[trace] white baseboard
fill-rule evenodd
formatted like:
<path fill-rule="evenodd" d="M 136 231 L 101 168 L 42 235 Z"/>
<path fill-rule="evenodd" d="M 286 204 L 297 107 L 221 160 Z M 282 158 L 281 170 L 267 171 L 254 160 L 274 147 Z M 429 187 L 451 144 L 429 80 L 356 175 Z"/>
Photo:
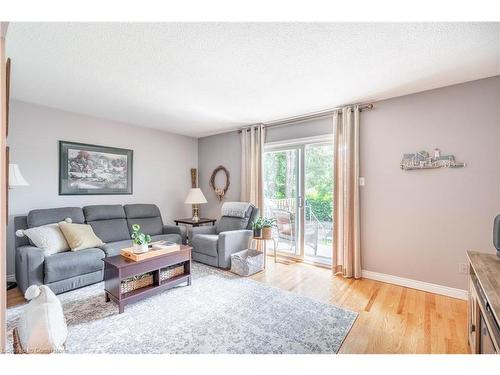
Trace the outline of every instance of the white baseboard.
<path fill-rule="evenodd" d="M 467 300 L 468 296 L 468 292 L 465 290 L 454 288 L 406 278 L 365 270 L 362 270 L 362 277 L 365 278 L 415 289 L 433 293 L 447 296 L 464 300 Z"/>
<path fill-rule="evenodd" d="M 14 282 L 16 281 L 15 274 L 10 274 L 12 275 L 7 275 L 6 280 L 7 278 L 7 282 Z"/>

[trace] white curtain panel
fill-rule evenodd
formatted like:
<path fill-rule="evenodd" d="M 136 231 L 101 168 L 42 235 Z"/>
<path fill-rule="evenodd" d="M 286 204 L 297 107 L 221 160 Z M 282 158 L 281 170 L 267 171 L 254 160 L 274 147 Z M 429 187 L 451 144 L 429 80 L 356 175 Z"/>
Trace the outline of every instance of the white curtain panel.
<path fill-rule="evenodd" d="M 242 154 L 241 163 L 241 201 L 245 202 L 249 202 L 262 209 L 263 205 L 263 153 L 265 138 L 265 127 L 260 125 L 241 130 L 241 137 Z"/>
<path fill-rule="evenodd" d="M 345 277 L 361 278 L 360 241 L 359 183 L 359 106 L 344 108 L 340 111 L 335 111 L 333 117 L 334 149 L 334 179 L 333 204 L 334 208 L 333 217 L 333 267 L 334 273 L 340 273 Z"/>

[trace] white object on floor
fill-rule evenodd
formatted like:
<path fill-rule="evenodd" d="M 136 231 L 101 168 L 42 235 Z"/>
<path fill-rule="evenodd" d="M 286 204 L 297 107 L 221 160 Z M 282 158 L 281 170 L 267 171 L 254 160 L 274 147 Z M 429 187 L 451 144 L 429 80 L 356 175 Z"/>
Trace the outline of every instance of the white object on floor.
<path fill-rule="evenodd" d="M 59 300 L 49 287 L 42 285 L 43 286 L 32 285 L 25 291 L 25 298 L 30 301 L 23 311 L 17 328 L 21 346 L 24 352 L 29 353 L 45 353 L 60 352 L 64 350 L 64 344 L 67 338 L 67 327 L 62 307 Z"/>
<path fill-rule="evenodd" d="M 242 251 L 235 253 L 231 255 L 231 267 L 230 271 L 241 276 L 249 276 L 258 272 L 262 271 L 264 267 L 264 257 L 263 252 L 253 249 L 247 249 Z"/>

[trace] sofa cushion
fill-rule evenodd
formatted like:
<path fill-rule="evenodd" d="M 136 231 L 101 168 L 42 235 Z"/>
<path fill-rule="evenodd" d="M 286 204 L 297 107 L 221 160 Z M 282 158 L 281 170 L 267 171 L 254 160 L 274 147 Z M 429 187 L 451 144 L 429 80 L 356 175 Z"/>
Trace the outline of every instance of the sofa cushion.
<path fill-rule="evenodd" d="M 151 204 L 128 204 L 123 207 L 127 218 L 129 219 L 138 218 L 161 217 L 160 211 L 157 205 Z"/>
<path fill-rule="evenodd" d="M 194 252 L 200 253 L 211 256 L 215 257 L 218 255 L 217 248 L 218 241 L 219 235 L 204 234 L 200 234 L 193 237 L 191 242 Z"/>
<path fill-rule="evenodd" d="M 128 227 L 130 232 L 132 232 L 132 225 L 137 224 L 140 226 L 140 231 L 151 236 L 163 234 L 163 225 L 160 217 L 153 218 L 139 218 L 127 219 Z"/>
<path fill-rule="evenodd" d="M 90 248 L 75 252 L 71 251 L 55 254 L 45 258 L 44 267 L 45 271 L 44 282 L 45 284 L 92 272 L 103 270 L 103 264 L 102 260 L 105 256 L 104 252 L 100 249 L 96 248 Z"/>
<path fill-rule="evenodd" d="M 132 240 L 121 240 L 123 241 L 119 241 L 107 243 L 99 247 L 105 252 L 107 258 L 108 257 L 118 255 L 120 254 L 121 249 L 126 248 L 132 247 L 133 245 Z"/>
<path fill-rule="evenodd" d="M 111 219 L 107 220 L 100 220 L 88 222 L 88 223 L 92 228 L 95 234 L 105 243 L 125 240 L 130 238 L 129 230 L 128 228 L 126 219 Z"/>
<path fill-rule="evenodd" d="M 105 242 L 113 242 L 130 239 L 130 235 L 123 206 L 119 205 L 93 205 L 84 207 L 83 210 L 87 222 L 92 228 L 95 234 Z"/>
<path fill-rule="evenodd" d="M 123 206 L 119 205 L 91 205 L 83 207 L 83 210 L 87 223 L 92 221 L 114 219 L 126 219 L 125 212 Z"/>
<path fill-rule="evenodd" d="M 242 218 L 223 216 L 219 221 L 216 226 L 216 229 L 217 233 L 228 231 L 247 229 L 247 228 L 249 221 L 249 217 Z"/>
<path fill-rule="evenodd" d="M 76 224 L 63 222 L 59 222 L 59 227 L 64 235 L 72 251 L 77 251 L 90 248 L 98 247 L 104 244 L 100 238 L 96 236 L 91 226 L 87 224 Z"/>
<path fill-rule="evenodd" d="M 43 209 L 39 209 L 30 211 L 27 217 L 28 228 L 31 228 L 53 223 L 57 223 L 63 221 L 67 218 L 71 218 L 73 223 L 84 223 L 85 220 L 82 209 L 78 207 L 61 207 L 63 208 Z"/>
<path fill-rule="evenodd" d="M 131 233 L 132 231 L 132 224 L 138 224 L 141 228 L 141 232 L 151 235 L 150 236 L 163 234 L 163 224 L 159 208 L 153 204 L 131 204 L 123 206 L 127 217 L 128 228 Z"/>

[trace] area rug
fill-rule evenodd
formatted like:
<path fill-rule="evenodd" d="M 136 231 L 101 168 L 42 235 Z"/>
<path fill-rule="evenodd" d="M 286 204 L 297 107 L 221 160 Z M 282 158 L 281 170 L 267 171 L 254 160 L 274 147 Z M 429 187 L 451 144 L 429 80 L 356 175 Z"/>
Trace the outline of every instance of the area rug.
<path fill-rule="evenodd" d="M 337 353 L 343 341 L 357 317 L 356 313 L 314 300 L 210 267 L 193 263 L 193 282 L 191 286 L 180 286 L 126 307 L 124 314 L 118 314 L 118 307 L 112 302 L 106 303 L 103 290 L 104 284 L 100 283 L 59 295 L 66 317 L 69 333 L 66 348 L 68 353 L 273 353 Z M 7 310 L 8 349 L 12 350 L 12 331 L 24 306 L 17 306 Z"/>

